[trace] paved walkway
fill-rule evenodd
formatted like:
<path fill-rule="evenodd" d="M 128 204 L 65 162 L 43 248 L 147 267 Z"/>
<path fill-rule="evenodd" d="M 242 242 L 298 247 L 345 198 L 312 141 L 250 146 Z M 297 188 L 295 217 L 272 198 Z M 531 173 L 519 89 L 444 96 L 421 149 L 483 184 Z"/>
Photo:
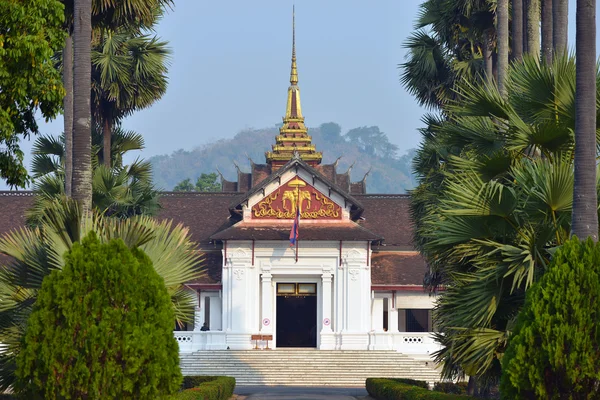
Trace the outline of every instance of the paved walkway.
<path fill-rule="evenodd" d="M 240 386 L 235 388 L 235 393 L 239 399 L 252 400 L 349 400 L 364 399 L 367 395 L 365 388 L 349 388 L 327 387 L 303 387 L 281 386 Z"/>

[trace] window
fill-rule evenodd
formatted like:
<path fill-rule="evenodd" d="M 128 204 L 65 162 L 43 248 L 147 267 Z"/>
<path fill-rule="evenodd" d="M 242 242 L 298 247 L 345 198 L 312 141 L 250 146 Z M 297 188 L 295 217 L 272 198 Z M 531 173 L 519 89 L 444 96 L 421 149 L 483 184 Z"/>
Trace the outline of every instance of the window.
<path fill-rule="evenodd" d="M 204 325 L 205 323 L 207 327 L 210 328 L 210 296 L 206 296 L 204 302 Z"/>
<path fill-rule="evenodd" d="M 388 298 L 386 297 L 387 298 L 383 298 L 383 330 L 387 332 L 389 328 L 388 323 Z"/>
<path fill-rule="evenodd" d="M 429 310 L 425 309 L 407 309 L 405 314 L 406 322 L 406 332 L 429 332 Z"/>

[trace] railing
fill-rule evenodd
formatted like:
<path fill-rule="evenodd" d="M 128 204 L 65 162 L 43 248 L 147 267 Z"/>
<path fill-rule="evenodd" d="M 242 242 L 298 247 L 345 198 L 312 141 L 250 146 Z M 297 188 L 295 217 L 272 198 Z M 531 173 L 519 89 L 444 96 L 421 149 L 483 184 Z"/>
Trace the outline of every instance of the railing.
<path fill-rule="evenodd" d="M 376 350 L 395 350 L 406 354 L 421 355 L 430 355 L 441 348 L 440 344 L 436 342 L 430 332 L 369 332 L 369 349 Z"/>
<path fill-rule="evenodd" d="M 219 331 L 174 331 L 174 335 L 179 345 L 180 353 L 186 353 L 203 350 L 209 350 L 226 349 L 226 336 L 225 332 Z"/>

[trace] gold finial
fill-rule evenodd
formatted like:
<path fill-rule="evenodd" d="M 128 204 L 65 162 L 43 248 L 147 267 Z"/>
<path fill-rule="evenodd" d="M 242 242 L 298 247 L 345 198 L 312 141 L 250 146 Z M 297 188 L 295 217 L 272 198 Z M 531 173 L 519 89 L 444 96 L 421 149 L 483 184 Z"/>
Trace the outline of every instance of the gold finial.
<path fill-rule="evenodd" d="M 290 77 L 290 81 L 291 85 L 297 85 L 298 81 L 298 77 L 296 61 L 295 40 L 295 5 L 293 5 L 293 37 L 292 58 L 291 73 Z"/>

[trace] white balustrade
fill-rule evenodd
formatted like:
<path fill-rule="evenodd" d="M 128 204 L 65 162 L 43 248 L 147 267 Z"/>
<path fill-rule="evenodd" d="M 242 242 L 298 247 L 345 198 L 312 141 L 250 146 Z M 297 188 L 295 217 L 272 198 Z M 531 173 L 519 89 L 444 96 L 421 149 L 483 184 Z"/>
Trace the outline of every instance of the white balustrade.
<path fill-rule="evenodd" d="M 430 332 L 369 332 L 369 349 L 376 350 L 395 350 L 402 353 L 414 355 L 430 355 L 441 348 L 440 344 L 436 342 Z"/>
<path fill-rule="evenodd" d="M 174 331 L 174 335 L 179 345 L 180 353 L 188 353 L 203 350 L 217 350 L 226 348 L 226 333 L 222 331 Z"/>

